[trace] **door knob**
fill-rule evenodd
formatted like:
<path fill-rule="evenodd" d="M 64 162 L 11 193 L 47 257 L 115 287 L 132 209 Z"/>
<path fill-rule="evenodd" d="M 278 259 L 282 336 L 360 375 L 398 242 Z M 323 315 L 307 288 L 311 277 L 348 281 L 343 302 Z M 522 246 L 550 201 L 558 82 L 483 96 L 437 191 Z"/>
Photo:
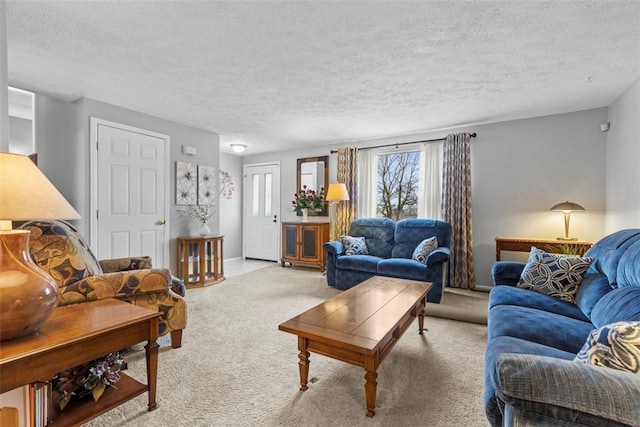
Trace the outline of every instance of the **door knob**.
<path fill-rule="evenodd" d="M 160 219 L 156 221 L 155 224 L 158 225 L 163 225 L 165 224 L 165 220 L 164 219 Z"/>

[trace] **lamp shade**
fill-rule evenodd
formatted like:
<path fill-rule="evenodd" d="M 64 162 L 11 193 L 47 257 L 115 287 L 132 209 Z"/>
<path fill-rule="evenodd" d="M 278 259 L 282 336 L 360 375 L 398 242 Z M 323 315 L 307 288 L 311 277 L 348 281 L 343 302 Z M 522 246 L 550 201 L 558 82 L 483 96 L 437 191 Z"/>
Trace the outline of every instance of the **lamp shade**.
<path fill-rule="evenodd" d="M 0 152 L 0 341 L 18 338 L 34 332 L 46 320 L 56 307 L 59 294 L 57 284 L 51 277 L 34 263 L 29 252 L 29 242 L 30 232 L 26 230 L 11 230 L 11 220 L 54 219 L 75 219 L 81 217 L 29 158 L 21 155 Z"/>
<path fill-rule="evenodd" d="M 564 211 L 568 212 L 575 211 L 583 211 L 586 209 L 585 208 L 578 204 L 573 202 L 567 201 L 565 201 L 557 204 L 550 208 L 550 210 L 557 211 Z"/>
<path fill-rule="evenodd" d="M 32 161 L 28 157 L 4 152 L 0 152 L 0 221 L 14 220 L 23 221 L 37 219 L 79 219 L 80 215 L 67 201 Z"/>
<path fill-rule="evenodd" d="M 325 199 L 327 201 L 345 201 L 350 199 L 346 186 L 346 184 L 342 183 L 333 183 L 329 185 Z"/>

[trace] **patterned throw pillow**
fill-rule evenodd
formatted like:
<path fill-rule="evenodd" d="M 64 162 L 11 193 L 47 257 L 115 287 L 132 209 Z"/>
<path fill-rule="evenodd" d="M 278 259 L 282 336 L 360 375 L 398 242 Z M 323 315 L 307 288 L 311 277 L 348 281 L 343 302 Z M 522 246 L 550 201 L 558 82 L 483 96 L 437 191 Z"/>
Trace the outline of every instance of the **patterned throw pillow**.
<path fill-rule="evenodd" d="M 427 263 L 427 258 L 431 252 L 438 248 L 437 238 L 434 235 L 433 237 L 423 240 L 415 249 L 412 256 L 412 259 L 425 264 Z"/>
<path fill-rule="evenodd" d="M 611 368 L 633 373 L 640 375 L 640 322 L 637 321 L 633 322 L 618 322 L 607 325 L 594 330 L 590 333 L 585 344 L 575 358 L 574 361 Z"/>
<path fill-rule="evenodd" d="M 535 291 L 544 294 L 556 297 L 564 301 L 570 302 L 575 304 L 575 295 L 586 271 L 594 258 L 561 256 L 547 253 L 533 246 L 526 265 L 517 284 L 518 287 Z"/>
<path fill-rule="evenodd" d="M 344 235 L 346 236 L 341 236 L 341 240 L 344 246 L 345 250 L 345 255 L 368 255 L 368 250 L 365 239 L 364 237 L 354 237 Z"/>

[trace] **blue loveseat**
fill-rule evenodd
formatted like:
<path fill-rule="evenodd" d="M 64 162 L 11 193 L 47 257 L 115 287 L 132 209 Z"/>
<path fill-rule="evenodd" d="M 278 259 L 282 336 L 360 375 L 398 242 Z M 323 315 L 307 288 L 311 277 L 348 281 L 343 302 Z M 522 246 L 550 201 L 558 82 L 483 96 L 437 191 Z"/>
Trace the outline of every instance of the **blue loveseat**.
<path fill-rule="evenodd" d="M 590 332 L 595 329 L 619 321 L 640 321 L 640 230 L 635 229 L 616 232 L 600 240 L 584 256 L 594 258 L 577 290 L 575 304 L 516 286 L 525 263 L 495 262 L 492 272 L 495 286 L 490 292 L 488 318 L 488 340 L 485 354 L 484 399 L 486 415 L 493 426 L 640 426 L 640 375 L 610 368 L 577 362 L 573 360 L 584 345 Z"/>
<path fill-rule="evenodd" d="M 406 219 L 396 222 L 386 218 L 361 218 L 353 221 L 347 234 L 354 237 L 364 237 L 369 255 L 345 255 L 342 241 L 327 242 L 323 246 L 327 254 L 327 279 L 328 285 L 344 290 L 348 289 L 375 275 L 432 282 L 433 286 L 427 296 L 427 301 L 435 303 L 440 302 L 448 273 L 447 269 L 450 253 L 451 226 L 448 222 L 426 219 Z M 425 264 L 411 259 L 415 249 L 423 240 L 436 236 L 439 247 L 429 254 Z"/>

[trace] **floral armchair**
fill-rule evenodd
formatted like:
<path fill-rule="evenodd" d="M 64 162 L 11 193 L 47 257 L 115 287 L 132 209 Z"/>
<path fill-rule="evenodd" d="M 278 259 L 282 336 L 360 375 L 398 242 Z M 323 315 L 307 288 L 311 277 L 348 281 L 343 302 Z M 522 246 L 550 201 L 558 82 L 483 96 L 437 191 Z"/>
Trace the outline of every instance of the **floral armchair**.
<path fill-rule="evenodd" d="M 150 257 L 124 258 L 98 261 L 90 250 L 84 239 L 74 227 L 64 221 L 31 221 L 18 228 L 31 230 L 30 243 L 30 254 L 35 263 L 42 269 L 50 274 L 59 286 L 59 306 L 108 298 L 115 298 L 162 313 L 159 319 L 159 335 L 171 334 L 171 344 L 173 348 L 181 347 L 182 331 L 186 326 L 186 304 L 183 298 L 184 290 L 180 283 L 176 283 L 168 269 L 152 269 Z"/>

